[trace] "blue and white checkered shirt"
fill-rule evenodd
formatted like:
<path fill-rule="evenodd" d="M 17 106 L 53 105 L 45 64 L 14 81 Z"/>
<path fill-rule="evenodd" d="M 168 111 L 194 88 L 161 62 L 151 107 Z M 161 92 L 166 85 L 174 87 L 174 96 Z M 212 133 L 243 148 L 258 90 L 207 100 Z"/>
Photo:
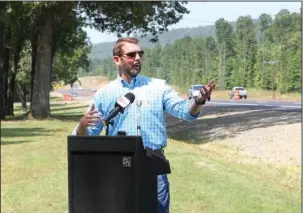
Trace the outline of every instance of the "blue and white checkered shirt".
<path fill-rule="evenodd" d="M 113 119 L 114 125 L 109 127 L 109 135 L 117 135 L 118 130 L 127 132 L 127 135 L 137 135 L 138 116 L 140 111 L 139 123 L 141 128 L 140 134 L 143 140 L 144 146 L 152 148 L 154 150 L 166 147 L 167 143 L 165 117 L 165 111 L 174 116 L 184 120 L 190 121 L 198 118 L 199 114 L 192 116 L 189 112 L 189 101 L 184 99 L 178 95 L 178 93 L 168 85 L 166 81 L 159 79 L 138 75 L 129 84 L 119 76 L 104 87 L 100 89 L 95 93 L 89 106 L 90 110 L 91 105 L 95 103 L 95 109 L 98 109 L 101 118 L 106 116 L 113 109 L 117 99 L 130 92 L 135 95 L 135 99 L 133 103 L 126 108 L 123 114 L 120 113 Z M 102 122 L 98 122 L 98 126 L 92 126 L 88 127 L 88 135 L 98 135 L 102 132 L 103 126 Z M 141 101 L 142 104 L 140 108 L 136 105 L 137 101 Z M 72 134 L 76 135 L 76 127 Z"/>

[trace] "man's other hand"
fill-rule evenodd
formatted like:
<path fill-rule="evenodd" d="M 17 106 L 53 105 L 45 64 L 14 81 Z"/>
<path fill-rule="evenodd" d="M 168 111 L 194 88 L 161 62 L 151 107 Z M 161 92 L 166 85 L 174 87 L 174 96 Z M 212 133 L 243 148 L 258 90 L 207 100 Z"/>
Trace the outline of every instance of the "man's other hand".
<path fill-rule="evenodd" d="M 206 100 L 210 100 L 210 97 L 213 89 L 215 89 L 215 85 L 214 80 L 212 80 L 207 83 L 209 84 L 203 85 L 200 89 L 200 93 L 197 98 L 198 103 L 199 102 L 202 102 Z"/>
<path fill-rule="evenodd" d="M 101 118 L 98 113 L 98 110 L 95 110 L 95 106 L 93 103 L 91 107 L 88 111 L 81 119 L 79 123 L 79 125 L 77 131 L 77 135 L 87 135 L 87 127 L 91 126 L 95 126 L 99 125 L 96 123 L 98 122 L 102 119 Z"/>

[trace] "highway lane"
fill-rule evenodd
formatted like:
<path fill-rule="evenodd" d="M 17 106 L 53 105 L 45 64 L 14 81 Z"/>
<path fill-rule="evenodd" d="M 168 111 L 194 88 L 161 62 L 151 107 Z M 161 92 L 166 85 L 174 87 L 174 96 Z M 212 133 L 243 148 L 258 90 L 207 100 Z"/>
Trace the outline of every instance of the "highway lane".
<path fill-rule="evenodd" d="M 238 100 L 229 99 L 225 100 L 219 99 L 215 99 L 208 102 L 216 105 L 227 105 L 234 106 L 232 105 L 243 106 L 256 106 L 273 107 L 292 108 L 301 108 L 301 102 L 295 101 L 289 101 L 271 100 L 266 101 L 262 100 L 244 100 L 246 99 Z"/>
<path fill-rule="evenodd" d="M 238 100 L 230 99 L 223 100 L 225 99 L 215 99 L 210 102 L 221 104 L 219 103 L 229 104 L 234 105 L 232 104 L 247 105 L 254 105 L 273 106 L 278 106 L 296 107 L 301 107 L 301 102 L 297 101 L 290 101 L 272 100 L 248 100 L 242 99 Z"/>
<path fill-rule="evenodd" d="M 209 101 L 205 107 L 206 111 L 213 110 L 217 111 L 218 110 L 235 111 L 259 110 L 275 110 L 291 112 L 300 112 L 302 111 L 301 107 L 301 103 L 297 101 L 288 101 L 270 100 L 266 101 L 262 100 L 248 100 L 243 99 L 239 100 L 229 99 L 224 100 L 220 99 L 216 99 Z"/>
<path fill-rule="evenodd" d="M 237 106 L 251 106 L 268 107 L 287 108 L 301 109 L 301 102 L 297 101 L 290 101 L 270 100 L 256 100 L 242 99 L 238 100 L 232 99 L 215 99 L 208 102 L 210 104 L 220 106 L 218 105 L 232 106 L 236 105 Z M 66 90 L 68 89 L 59 89 L 55 91 L 55 92 L 63 94 L 71 94 L 73 95 L 73 99 L 77 100 L 86 99 L 90 99 L 93 94 L 95 91 L 84 89 L 81 90 L 77 89 L 72 90 L 72 89 Z"/>
<path fill-rule="evenodd" d="M 287 101 L 271 100 L 267 101 L 251 100 L 244 99 L 240 100 L 226 99 L 227 100 L 221 99 L 213 99 L 213 100 L 206 102 L 208 103 L 204 106 L 220 107 L 237 108 L 257 109 L 292 109 L 296 111 L 301 111 L 301 102 L 295 101 Z M 72 98 L 76 101 L 82 101 L 80 100 L 86 101 L 91 99 L 91 96 L 75 96 Z M 63 101 L 53 101 L 50 103 L 58 104 L 62 103 L 63 104 L 69 103 L 71 101 L 65 101 L 61 100 Z M 20 103 L 16 103 L 14 104 L 20 105 Z M 73 102 L 72 100 L 71 103 Z"/>

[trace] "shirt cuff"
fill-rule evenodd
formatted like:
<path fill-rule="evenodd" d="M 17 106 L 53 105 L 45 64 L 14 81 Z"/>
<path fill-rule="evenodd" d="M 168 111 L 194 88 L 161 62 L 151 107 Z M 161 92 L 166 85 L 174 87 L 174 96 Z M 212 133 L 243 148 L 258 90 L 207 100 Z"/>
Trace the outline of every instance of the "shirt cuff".
<path fill-rule="evenodd" d="M 77 129 L 79 125 L 78 123 L 77 125 L 74 129 L 71 134 L 72 135 L 76 136 L 77 134 Z M 92 132 L 91 128 L 88 127 L 87 130 L 88 135 L 93 135 Z"/>
<path fill-rule="evenodd" d="M 185 115 L 185 119 L 189 121 L 191 121 L 195 120 L 200 117 L 200 115 L 202 111 L 203 107 L 202 107 L 200 111 L 201 112 L 196 113 L 198 114 L 193 115 L 189 112 L 188 111 Z"/>
<path fill-rule="evenodd" d="M 71 134 L 72 135 L 77 135 L 77 129 L 79 125 L 79 123 L 74 129 Z"/>

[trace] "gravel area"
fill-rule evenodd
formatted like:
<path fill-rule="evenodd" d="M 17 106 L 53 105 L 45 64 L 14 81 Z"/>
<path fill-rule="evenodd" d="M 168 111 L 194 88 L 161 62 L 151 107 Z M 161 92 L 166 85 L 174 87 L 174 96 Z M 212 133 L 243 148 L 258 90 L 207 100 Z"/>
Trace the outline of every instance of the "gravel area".
<path fill-rule="evenodd" d="M 167 132 L 169 137 L 178 140 L 193 144 L 219 143 L 228 144 L 239 148 L 241 155 L 258 158 L 268 163 L 283 165 L 296 165 L 300 166 L 301 162 L 301 112 L 292 112 L 273 110 L 251 110 L 253 111 L 225 112 L 209 112 L 205 115 L 202 115 L 198 120 L 191 122 L 184 121 L 168 116 L 167 121 Z M 188 133 L 185 136 L 184 132 Z"/>
<path fill-rule="evenodd" d="M 301 123 L 297 123 L 295 124 L 290 124 L 275 126 L 270 126 L 266 128 L 258 128 L 247 131 L 231 139 L 224 140 L 222 142 L 235 145 L 240 148 L 241 154 L 246 156 L 255 157 L 272 164 L 287 165 L 301 165 Z"/>

